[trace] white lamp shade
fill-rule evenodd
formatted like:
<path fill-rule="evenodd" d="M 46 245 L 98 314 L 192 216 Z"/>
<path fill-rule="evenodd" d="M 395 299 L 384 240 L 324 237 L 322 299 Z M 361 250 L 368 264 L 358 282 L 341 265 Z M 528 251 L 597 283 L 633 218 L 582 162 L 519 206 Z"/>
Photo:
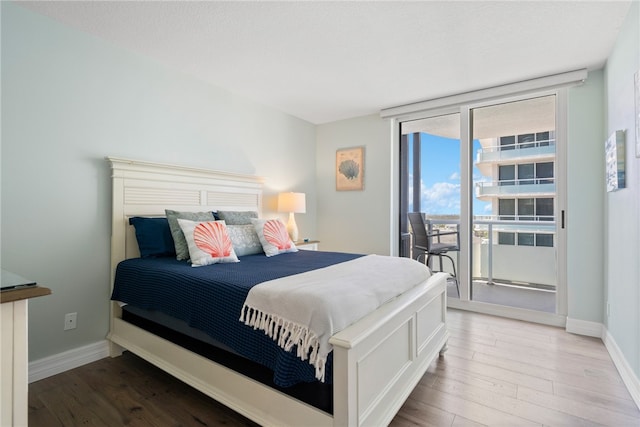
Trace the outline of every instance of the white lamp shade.
<path fill-rule="evenodd" d="M 305 193 L 285 192 L 287 193 L 280 193 L 278 196 L 278 211 L 282 212 L 297 213 L 306 213 L 306 200 Z"/>

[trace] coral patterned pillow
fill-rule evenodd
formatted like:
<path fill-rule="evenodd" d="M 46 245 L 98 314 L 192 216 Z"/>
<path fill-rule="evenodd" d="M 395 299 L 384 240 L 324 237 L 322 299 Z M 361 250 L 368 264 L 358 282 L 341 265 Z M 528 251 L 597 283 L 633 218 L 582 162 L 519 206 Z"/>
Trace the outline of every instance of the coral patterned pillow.
<path fill-rule="evenodd" d="M 208 265 L 218 263 L 224 263 L 239 262 L 235 252 L 224 221 L 207 221 L 203 222 L 193 221 L 178 218 L 178 223 L 184 234 L 188 246 L 191 262 L 193 267 Z"/>
<path fill-rule="evenodd" d="M 264 220 L 266 219 L 252 219 L 251 221 L 254 226 L 266 256 L 272 256 L 288 252 L 297 252 L 298 250 L 295 245 L 290 239 L 284 223 L 278 219 Z"/>

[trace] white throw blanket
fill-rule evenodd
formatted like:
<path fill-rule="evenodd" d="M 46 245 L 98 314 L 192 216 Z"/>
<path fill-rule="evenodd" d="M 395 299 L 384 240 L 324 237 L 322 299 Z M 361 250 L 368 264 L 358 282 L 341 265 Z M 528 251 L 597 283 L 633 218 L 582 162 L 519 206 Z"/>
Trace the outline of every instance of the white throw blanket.
<path fill-rule="evenodd" d="M 324 382 L 326 358 L 332 349 L 329 338 L 395 297 L 427 280 L 432 275 L 426 266 L 409 258 L 369 255 L 335 265 L 262 283 L 253 287 L 250 291 L 241 312 L 240 321 L 256 329 L 262 330 L 288 352 L 297 344 L 297 356 L 313 365 L 318 379 Z"/>

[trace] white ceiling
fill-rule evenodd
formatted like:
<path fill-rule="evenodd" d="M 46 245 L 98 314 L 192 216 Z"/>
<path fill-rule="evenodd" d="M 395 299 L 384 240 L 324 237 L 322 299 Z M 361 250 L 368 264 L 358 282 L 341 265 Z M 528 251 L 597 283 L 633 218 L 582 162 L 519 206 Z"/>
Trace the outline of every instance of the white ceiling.
<path fill-rule="evenodd" d="M 631 4 L 631 0 L 619 1 L 351 1 L 248 2 L 188 1 L 154 2 L 45 1 L 20 3 L 25 7 L 120 46 L 152 58 L 217 86 L 317 124 L 375 113 L 381 109 L 582 68 L 597 69 L 604 65 Z"/>

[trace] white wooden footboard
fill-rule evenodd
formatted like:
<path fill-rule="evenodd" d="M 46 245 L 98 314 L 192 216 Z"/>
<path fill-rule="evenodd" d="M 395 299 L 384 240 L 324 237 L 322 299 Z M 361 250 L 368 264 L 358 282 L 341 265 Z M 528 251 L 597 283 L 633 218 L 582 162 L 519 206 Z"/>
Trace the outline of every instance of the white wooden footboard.
<path fill-rule="evenodd" d="M 426 283 L 407 292 L 350 327 L 332 337 L 330 341 L 334 348 L 334 425 L 364 426 L 385 425 L 390 422 L 434 359 L 445 345 L 449 335 L 446 329 L 446 273 L 437 273 Z"/>

